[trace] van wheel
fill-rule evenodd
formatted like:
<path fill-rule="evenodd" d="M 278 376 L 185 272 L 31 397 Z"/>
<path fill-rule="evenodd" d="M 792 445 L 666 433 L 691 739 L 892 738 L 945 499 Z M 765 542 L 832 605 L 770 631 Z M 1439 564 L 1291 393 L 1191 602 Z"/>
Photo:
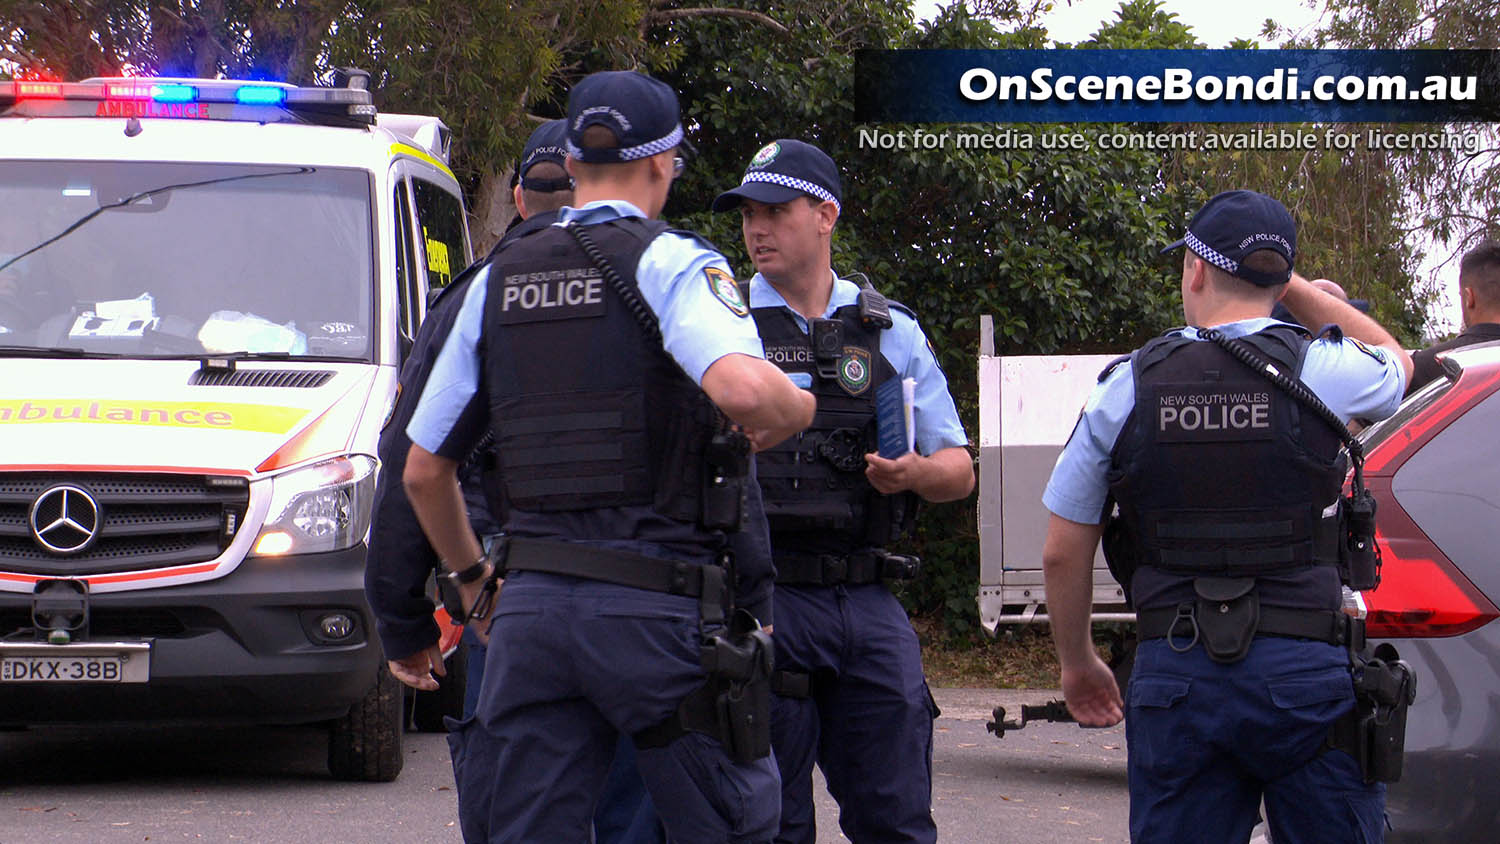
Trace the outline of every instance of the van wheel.
<path fill-rule="evenodd" d="M 446 732 L 444 716 L 462 719 L 467 685 L 468 661 L 468 645 L 462 641 L 444 663 L 446 675 L 438 678 L 439 686 L 435 691 L 415 691 L 411 712 L 412 723 L 416 730 L 423 732 Z"/>
<path fill-rule="evenodd" d="M 328 768 L 335 779 L 351 781 L 388 782 L 396 779 L 402 769 L 403 687 L 382 660 L 376 685 L 359 701 L 352 706 L 348 714 L 331 723 L 328 750 Z"/>

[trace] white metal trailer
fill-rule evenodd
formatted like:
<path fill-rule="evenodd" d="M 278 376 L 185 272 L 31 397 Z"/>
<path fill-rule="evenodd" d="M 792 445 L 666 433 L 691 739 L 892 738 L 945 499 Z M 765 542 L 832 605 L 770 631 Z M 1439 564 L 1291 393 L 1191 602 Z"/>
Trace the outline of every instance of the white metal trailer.
<path fill-rule="evenodd" d="M 1054 465 L 1100 372 L 1115 356 L 1109 355 L 1038 356 L 995 356 L 992 317 L 981 316 L 979 367 L 980 447 L 978 515 L 981 566 L 978 602 L 982 625 L 993 635 L 1001 625 L 1047 621 L 1041 554 L 1049 515 L 1040 498 Z M 1119 585 L 1110 577 L 1101 552 L 1095 556 L 1093 600 L 1095 621 L 1134 621 Z"/>

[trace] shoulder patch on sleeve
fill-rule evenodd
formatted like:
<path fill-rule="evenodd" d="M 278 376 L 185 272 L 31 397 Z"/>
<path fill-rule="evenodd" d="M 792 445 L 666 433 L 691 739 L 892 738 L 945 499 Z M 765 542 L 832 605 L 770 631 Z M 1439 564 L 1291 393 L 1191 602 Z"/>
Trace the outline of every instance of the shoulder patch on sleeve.
<path fill-rule="evenodd" d="M 1351 337 L 1346 337 L 1346 339 L 1362 352 L 1375 360 L 1384 366 L 1388 361 L 1387 355 L 1383 348 L 1369 346 L 1361 341 Z"/>
<path fill-rule="evenodd" d="M 705 267 L 704 272 L 711 294 L 739 317 L 747 317 L 750 312 L 749 306 L 742 295 L 740 287 L 736 281 L 731 275 L 716 267 Z"/>

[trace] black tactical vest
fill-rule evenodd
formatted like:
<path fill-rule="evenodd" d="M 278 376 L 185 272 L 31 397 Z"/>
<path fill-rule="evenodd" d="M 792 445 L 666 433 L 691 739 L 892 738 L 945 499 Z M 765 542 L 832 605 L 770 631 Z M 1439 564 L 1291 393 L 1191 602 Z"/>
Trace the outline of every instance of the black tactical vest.
<path fill-rule="evenodd" d="M 880 329 L 863 324 L 857 304 L 838 308 L 831 319 L 840 324 L 841 340 L 833 344 L 834 331 L 822 331 L 823 349 L 814 348 L 819 332 L 804 333 L 791 311 L 783 307 L 752 308 L 767 359 L 785 371 L 808 373 L 818 405 L 811 427 L 771 449 L 757 453 L 757 467 L 770 529 L 776 550 L 842 554 L 858 548 L 880 547 L 900 537 L 915 517 L 917 498 L 909 493 L 887 496 L 874 491 L 865 477 L 865 454 L 877 450 L 876 391 L 880 384 L 900 376 L 880 352 Z"/>
<path fill-rule="evenodd" d="M 632 306 L 614 290 L 565 229 L 554 227 L 518 241 L 494 257 L 487 282 L 482 357 L 502 497 L 495 508 L 507 530 L 524 535 L 550 534 L 573 538 L 624 538 L 715 545 L 721 536 L 698 526 L 705 447 L 721 424 L 722 414 L 644 327 L 636 311 L 649 308 L 641 298 Z M 667 226 L 660 222 L 629 218 L 588 226 L 587 231 L 629 288 L 636 289 L 634 270 L 644 250 Z"/>
<path fill-rule="evenodd" d="M 1251 576 L 1289 573 L 1309 566 L 1338 564 L 1338 519 L 1335 506 L 1345 475 L 1339 439 L 1326 422 L 1213 343 L 1165 335 L 1151 341 L 1131 356 L 1137 403 L 1111 454 L 1110 495 L 1120 508 L 1120 540 L 1135 564 L 1182 576 Z M 1298 373 L 1311 338 L 1298 327 L 1275 326 L 1240 339 L 1290 376 Z"/>

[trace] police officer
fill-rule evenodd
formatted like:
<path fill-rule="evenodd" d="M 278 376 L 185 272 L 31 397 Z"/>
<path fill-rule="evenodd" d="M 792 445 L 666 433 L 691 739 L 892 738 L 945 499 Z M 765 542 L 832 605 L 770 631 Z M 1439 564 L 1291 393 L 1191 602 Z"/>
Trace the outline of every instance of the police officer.
<path fill-rule="evenodd" d="M 439 646 L 440 636 L 426 592 L 427 581 L 440 562 L 416 520 L 403 486 L 399 482 L 411 444 L 405 430 L 433 367 L 438 351 L 446 341 L 475 272 L 462 273 L 437 295 L 418 331 L 403 367 L 396 405 L 377 445 L 381 466 L 366 574 L 366 591 L 391 672 L 404 683 L 420 690 L 435 690 L 445 669 Z M 563 169 L 566 122 L 559 119 L 541 125 L 529 138 L 523 152 L 515 194 L 519 214 L 493 252 L 555 222 L 556 210 L 572 198 L 571 183 Z M 484 498 L 476 460 L 466 465 L 464 496 L 470 523 L 480 536 L 499 532 Z M 472 628 L 464 630 L 464 646 L 470 649 L 464 713 L 471 714 L 482 678 L 483 647 Z M 471 455 L 451 452 L 445 456 L 461 462 Z"/>
<path fill-rule="evenodd" d="M 816 839 L 811 774 L 816 761 L 840 807 L 840 826 L 851 841 L 934 841 L 937 833 L 930 813 L 932 724 L 936 711 L 923 677 L 918 641 L 901 606 L 882 581 L 914 574 L 914 559 L 888 556 L 882 548 L 911 524 L 917 496 L 933 501 L 950 501 L 968 495 L 975 481 L 966 437 L 941 371 L 912 311 L 831 270 L 831 236 L 841 210 L 841 182 L 833 160 L 813 144 L 785 138 L 764 146 L 751 160 L 739 186 L 715 198 L 713 210 L 740 209 L 745 245 L 758 271 L 749 284 L 749 302 L 769 359 L 818 396 L 818 412 L 809 430 L 757 456 L 777 571 L 777 695 L 773 716 L 773 740 L 783 786 L 782 826 L 777 841 L 812 842 Z M 876 453 L 878 397 L 895 395 L 891 411 L 900 415 L 902 379 L 914 379 L 915 450 L 883 457 Z"/>
<path fill-rule="evenodd" d="M 1292 273 L 1297 235 L 1289 211 L 1272 198 L 1243 189 L 1215 195 L 1190 221 L 1186 235 L 1167 249 L 1185 245 L 1181 287 L 1187 327 L 1170 331 L 1105 370 L 1057 463 L 1042 499 L 1051 513 L 1043 556 L 1049 612 L 1068 708 L 1084 725 L 1105 726 L 1126 719 L 1133 841 L 1246 841 L 1263 799 L 1275 841 L 1377 841 L 1383 836 L 1383 785 L 1366 785 L 1352 755 L 1325 747 L 1331 728 L 1355 704 L 1338 563 L 1341 523 L 1336 505 L 1346 472 L 1335 427 L 1218 344 L 1227 338 L 1306 385 L 1340 420 L 1384 418 L 1398 405 L 1412 364 L 1395 339 L 1369 317 Z M 1095 651 L 1090 634 L 1092 560 L 1112 504 L 1120 508 L 1105 548 L 1137 612 L 1140 640 L 1124 709 L 1114 676 Z M 1303 325 L 1330 326 L 1319 338 L 1267 316 L 1279 298 Z"/>
<path fill-rule="evenodd" d="M 810 422 L 814 400 L 764 360 L 745 305 L 722 257 L 695 238 L 655 222 L 681 163 L 675 152 L 683 137 L 675 93 L 658 81 L 632 71 L 591 74 L 574 87 L 568 99 L 568 163 L 579 205 L 561 210 L 559 223 L 502 251 L 473 282 L 408 430 L 414 443 L 403 475 L 420 520 L 470 612 L 483 615 L 496 582 L 464 518 L 452 458 L 489 432 L 495 437 L 502 494 L 497 508 L 506 536 L 497 559 L 508 574 L 493 611 L 484 687 L 475 717 L 450 734 L 464 836 L 473 841 L 587 840 L 590 816 L 618 733 L 637 737 L 639 769 L 675 841 L 732 841 L 769 839 L 777 819 L 775 765 L 746 742 L 699 717 L 725 673 L 723 639 L 707 632 L 721 621 L 726 572 L 717 564 L 725 530 L 738 523 L 733 421 L 761 442 L 777 442 Z M 763 652 L 746 644 L 750 666 L 763 665 Z M 765 641 L 749 632 L 735 642 Z"/>
<path fill-rule="evenodd" d="M 405 653 L 409 655 L 391 661 L 391 669 L 401 681 L 420 689 L 437 688 L 433 670 L 444 666 L 436 653 L 422 653 L 438 646 L 429 605 L 422 591 L 438 561 L 413 514 L 402 487 L 387 482 L 400 476 L 411 443 L 404 430 L 422 390 L 437 352 L 449 333 L 474 272 L 463 273 L 438 295 L 416 337 L 404 371 L 396 410 L 381 442 L 382 480 L 366 586 L 388 654 Z M 558 210 L 573 201 L 573 181 L 565 170 L 567 122 L 561 119 L 544 122 L 529 136 L 517 165 L 513 197 L 518 214 L 491 253 L 492 258 L 522 237 L 544 229 L 556 220 Z M 621 737 L 595 812 L 596 844 L 659 844 L 664 839 L 660 821 L 635 767 L 635 751 L 629 735 Z M 490 455 L 480 454 L 462 465 L 460 476 L 471 525 L 480 537 L 494 536 L 499 530 L 488 510 L 482 473 Z M 462 646 L 467 650 L 464 716 L 471 716 L 476 707 L 483 678 L 486 648 L 473 624 L 464 628 Z"/>
<path fill-rule="evenodd" d="M 1442 375 L 1439 354 L 1460 347 L 1500 339 L 1500 241 L 1488 240 L 1464 254 L 1460 262 L 1459 297 L 1463 331 L 1451 339 L 1432 345 L 1413 354 L 1414 373 L 1407 391 L 1411 394 Z"/>

